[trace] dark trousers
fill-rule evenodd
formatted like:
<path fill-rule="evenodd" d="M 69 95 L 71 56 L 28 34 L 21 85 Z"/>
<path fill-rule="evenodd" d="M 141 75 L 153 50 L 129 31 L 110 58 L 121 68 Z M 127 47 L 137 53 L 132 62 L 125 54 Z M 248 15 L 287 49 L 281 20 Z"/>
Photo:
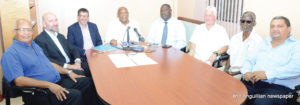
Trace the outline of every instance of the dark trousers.
<path fill-rule="evenodd" d="M 84 70 L 84 75 L 88 77 L 91 77 L 91 74 L 88 63 L 84 60 L 83 61 L 81 64 L 81 66 Z"/>
<path fill-rule="evenodd" d="M 246 102 L 247 105 L 285 105 L 287 104 L 287 100 L 288 98 L 292 98 L 292 95 L 289 94 L 293 91 L 289 88 L 284 86 L 274 84 L 270 84 L 266 82 L 260 81 L 254 84 L 250 83 L 252 82 L 247 82 L 243 80 L 241 80 L 244 84 L 246 87 L 248 91 L 248 96 Z M 280 95 L 283 96 L 287 96 L 287 98 L 279 97 Z"/>
<path fill-rule="evenodd" d="M 99 99 L 93 86 L 93 84 L 91 78 L 87 77 L 82 78 L 78 78 L 76 79 L 77 81 L 76 83 L 69 78 L 68 76 L 62 74 L 61 79 L 57 84 L 67 89 L 70 93 L 69 94 L 65 94 L 67 95 L 67 99 L 63 101 L 59 101 L 53 93 L 48 90 L 47 90 L 48 95 L 42 94 L 41 93 L 33 95 L 32 94 L 24 95 L 23 97 L 23 101 L 26 103 L 24 104 L 33 105 L 50 105 L 49 99 L 49 97 L 52 104 L 53 105 L 101 105 L 101 101 L 99 101 Z M 74 71 L 78 74 L 84 74 L 79 72 L 81 71 Z"/>

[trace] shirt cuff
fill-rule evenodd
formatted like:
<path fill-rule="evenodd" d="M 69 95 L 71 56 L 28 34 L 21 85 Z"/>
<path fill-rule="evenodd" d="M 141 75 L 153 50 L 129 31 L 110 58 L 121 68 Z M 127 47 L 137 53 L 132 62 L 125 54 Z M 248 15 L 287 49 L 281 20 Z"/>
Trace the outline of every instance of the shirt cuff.
<path fill-rule="evenodd" d="M 74 62 L 77 63 L 77 62 L 81 62 L 81 59 L 80 58 L 76 58 Z"/>
<path fill-rule="evenodd" d="M 67 64 L 66 62 L 63 66 L 63 68 L 65 68 L 66 70 L 67 66 Z"/>

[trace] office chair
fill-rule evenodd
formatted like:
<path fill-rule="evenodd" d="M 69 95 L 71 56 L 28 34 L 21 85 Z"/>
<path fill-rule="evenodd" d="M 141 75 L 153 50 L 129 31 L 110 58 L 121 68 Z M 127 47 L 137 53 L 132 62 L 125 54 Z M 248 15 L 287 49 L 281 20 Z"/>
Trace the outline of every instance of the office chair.
<path fill-rule="evenodd" d="M 213 67 L 218 68 L 222 67 L 221 63 L 222 63 L 223 60 L 228 60 L 230 56 L 226 53 L 222 53 L 221 55 L 217 56 L 216 60 L 212 63 L 212 65 Z"/>
<path fill-rule="evenodd" d="M 16 84 L 12 83 L 14 82 L 10 83 L 3 77 L 2 85 L 3 87 L 3 94 L 5 98 L 6 102 L 6 105 L 10 105 L 10 98 L 13 98 L 21 96 L 26 96 L 30 95 L 34 96 L 39 95 L 45 95 L 49 96 L 48 99 L 49 100 L 51 100 L 50 97 L 47 92 L 46 89 L 43 89 L 31 87 L 19 87 L 14 85 Z M 32 104 L 28 103 L 23 99 L 23 100 L 25 104 L 23 105 L 30 105 Z M 49 101 L 50 105 L 51 105 L 51 101 Z M 46 101 L 45 103 L 47 103 Z"/>
<path fill-rule="evenodd" d="M 294 98 L 290 98 L 286 101 L 288 102 L 287 105 L 300 105 L 300 102 L 297 102 L 297 98 L 300 97 L 300 95 L 296 92 L 299 91 L 300 91 L 300 85 L 296 85 L 298 86 L 295 86 L 295 88 L 292 93 L 289 94 L 294 96 L 292 97 Z"/>

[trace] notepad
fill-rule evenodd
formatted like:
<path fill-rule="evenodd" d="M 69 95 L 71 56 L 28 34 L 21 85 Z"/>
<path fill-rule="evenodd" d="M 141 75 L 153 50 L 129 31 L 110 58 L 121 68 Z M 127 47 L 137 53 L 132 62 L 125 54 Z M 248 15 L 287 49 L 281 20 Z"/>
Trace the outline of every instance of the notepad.
<path fill-rule="evenodd" d="M 108 45 L 99 45 L 101 46 L 97 46 L 92 49 L 98 50 L 103 52 L 116 50 L 121 49 L 119 47 Z"/>
<path fill-rule="evenodd" d="M 125 67 L 129 67 L 145 65 L 157 64 L 157 62 L 153 60 L 144 53 L 139 53 L 132 55 L 128 55 L 128 56 L 125 54 L 109 54 L 108 56 L 116 67 L 119 68 Z"/>

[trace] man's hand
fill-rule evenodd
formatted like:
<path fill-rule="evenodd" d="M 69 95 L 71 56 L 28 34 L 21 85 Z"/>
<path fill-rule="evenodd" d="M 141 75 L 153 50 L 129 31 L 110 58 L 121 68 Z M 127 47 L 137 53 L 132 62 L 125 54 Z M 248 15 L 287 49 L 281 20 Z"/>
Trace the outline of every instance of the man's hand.
<path fill-rule="evenodd" d="M 83 68 L 81 68 L 81 64 L 78 64 L 74 63 L 76 64 L 71 65 L 73 64 L 68 64 L 67 67 L 69 69 L 78 70 L 82 70 L 83 72 Z"/>
<path fill-rule="evenodd" d="M 244 74 L 244 80 L 247 82 L 251 81 L 252 82 L 253 75 L 255 75 L 251 72 L 246 72 L 248 73 Z"/>
<path fill-rule="evenodd" d="M 86 76 L 83 75 L 78 75 L 73 72 L 70 72 L 69 77 L 76 83 L 77 82 L 76 78 L 81 78 Z"/>
<path fill-rule="evenodd" d="M 59 85 L 55 84 L 52 83 L 49 87 L 48 87 L 51 92 L 56 95 L 57 99 L 60 101 L 66 100 L 67 98 L 65 93 L 69 94 L 69 91 L 68 90 L 64 88 Z"/>
<path fill-rule="evenodd" d="M 117 46 L 117 40 L 113 39 L 110 41 L 110 45 L 115 46 Z"/>
<path fill-rule="evenodd" d="M 264 71 L 256 71 L 254 72 L 253 73 L 253 81 L 256 82 L 260 80 L 266 80 L 267 79 L 266 75 Z"/>
<path fill-rule="evenodd" d="M 211 64 L 216 60 L 217 55 L 216 54 L 212 54 L 208 60 Z"/>

